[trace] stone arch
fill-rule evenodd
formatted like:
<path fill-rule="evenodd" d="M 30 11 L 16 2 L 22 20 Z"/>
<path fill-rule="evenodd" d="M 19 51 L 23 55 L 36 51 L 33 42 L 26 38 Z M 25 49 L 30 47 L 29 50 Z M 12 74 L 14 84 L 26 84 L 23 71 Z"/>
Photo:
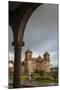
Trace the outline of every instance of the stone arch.
<path fill-rule="evenodd" d="M 18 41 L 22 41 L 23 39 L 25 28 L 28 21 L 30 17 L 35 10 L 36 9 L 39 7 L 37 6 L 33 8 L 31 8 L 29 7 L 26 11 L 26 13 L 24 15 L 19 27 L 18 34 Z M 21 32 L 21 30 L 22 30 L 22 31 Z"/>
<path fill-rule="evenodd" d="M 13 2 L 9 1 L 9 23 L 11 26 L 13 31 L 14 41 L 13 43 L 15 52 L 14 55 L 14 73 L 13 84 L 13 88 L 19 88 L 20 86 L 20 72 L 21 58 L 21 54 L 22 46 L 24 46 L 23 38 L 26 25 L 29 19 L 29 18 L 36 8 L 42 4 L 40 3 L 31 3 L 17 2 Z"/>

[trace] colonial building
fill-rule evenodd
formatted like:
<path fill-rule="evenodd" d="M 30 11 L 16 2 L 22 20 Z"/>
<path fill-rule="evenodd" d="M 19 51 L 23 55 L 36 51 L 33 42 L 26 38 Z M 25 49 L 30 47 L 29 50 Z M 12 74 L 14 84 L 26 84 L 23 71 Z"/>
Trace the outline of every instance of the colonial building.
<path fill-rule="evenodd" d="M 49 72 L 50 74 L 50 65 L 51 67 L 50 62 L 50 56 L 48 52 L 46 52 L 43 54 L 43 58 L 40 56 L 36 58 L 32 58 L 32 51 L 31 51 L 28 49 L 25 53 L 25 60 L 24 60 L 22 65 L 21 63 L 21 69 L 22 73 L 28 74 L 29 75 L 35 71 L 36 70 L 40 71 L 41 70 L 46 71 L 44 72 Z"/>
<path fill-rule="evenodd" d="M 46 52 L 43 54 L 43 58 L 40 56 L 36 57 L 38 58 L 33 58 L 32 55 L 32 51 L 31 51 L 28 49 L 25 53 L 25 58 L 23 62 L 21 62 L 21 70 L 20 68 L 21 74 L 26 74 L 30 75 L 31 74 L 36 70 L 40 71 L 41 70 L 46 71 L 44 72 L 49 72 L 50 73 L 51 64 L 50 63 L 50 56 L 48 52 Z M 10 61 L 9 64 L 9 72 L 10 74 L 8 75 L 13 74 L 14 68 L 13 66 L 15 65 Z"/>

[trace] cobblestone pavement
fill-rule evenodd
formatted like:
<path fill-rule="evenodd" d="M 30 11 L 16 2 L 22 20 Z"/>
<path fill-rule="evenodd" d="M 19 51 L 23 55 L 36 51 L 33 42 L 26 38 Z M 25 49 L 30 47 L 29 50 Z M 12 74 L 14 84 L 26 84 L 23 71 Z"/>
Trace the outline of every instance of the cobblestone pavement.
<path fill-rule="evenodd" d="M 38 82 L 31 80 L 27 80 L 25 81 L 21 81 L 21 83 L 20 88 L 33 87 L 38 87 L 51 86 L 58 86 L 58 83 L 46 83 Z M 13 84 L 11 82 L 9 85 L 9 88 L 13 88 Z"/>

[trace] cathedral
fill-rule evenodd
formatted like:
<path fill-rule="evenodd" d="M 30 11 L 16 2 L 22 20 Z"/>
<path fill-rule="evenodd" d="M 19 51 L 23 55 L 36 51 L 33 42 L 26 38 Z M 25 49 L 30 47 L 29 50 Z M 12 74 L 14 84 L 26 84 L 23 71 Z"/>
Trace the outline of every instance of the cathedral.
<path fill-rule="evenodd" d="M 50 65 L 51 67 L 50 60 L 50 56 L 48 52 L 46 52 L 43 54 L 43 58 L 40 56 L 36 58 L 32 58 L 32 51 L 31 51 L 28 49 L 25 53 L 25 59 L 21 64 L 21 73 L 24 73 L 30 75 L 36 70 L 40 71 L 41 70 L 45 71 L 46 72 L 50 73 L 50 67 L 51 69 Z"/>

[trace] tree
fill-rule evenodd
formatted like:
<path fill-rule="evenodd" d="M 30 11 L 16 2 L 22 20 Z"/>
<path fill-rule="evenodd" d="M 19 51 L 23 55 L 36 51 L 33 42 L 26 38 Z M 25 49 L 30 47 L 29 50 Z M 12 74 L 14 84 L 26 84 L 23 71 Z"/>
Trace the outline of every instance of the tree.
<path fill-rule="evenodd" d="M 39 73 L 38 69 L 37 69 L 33 72 L 35 73 Z"/>

